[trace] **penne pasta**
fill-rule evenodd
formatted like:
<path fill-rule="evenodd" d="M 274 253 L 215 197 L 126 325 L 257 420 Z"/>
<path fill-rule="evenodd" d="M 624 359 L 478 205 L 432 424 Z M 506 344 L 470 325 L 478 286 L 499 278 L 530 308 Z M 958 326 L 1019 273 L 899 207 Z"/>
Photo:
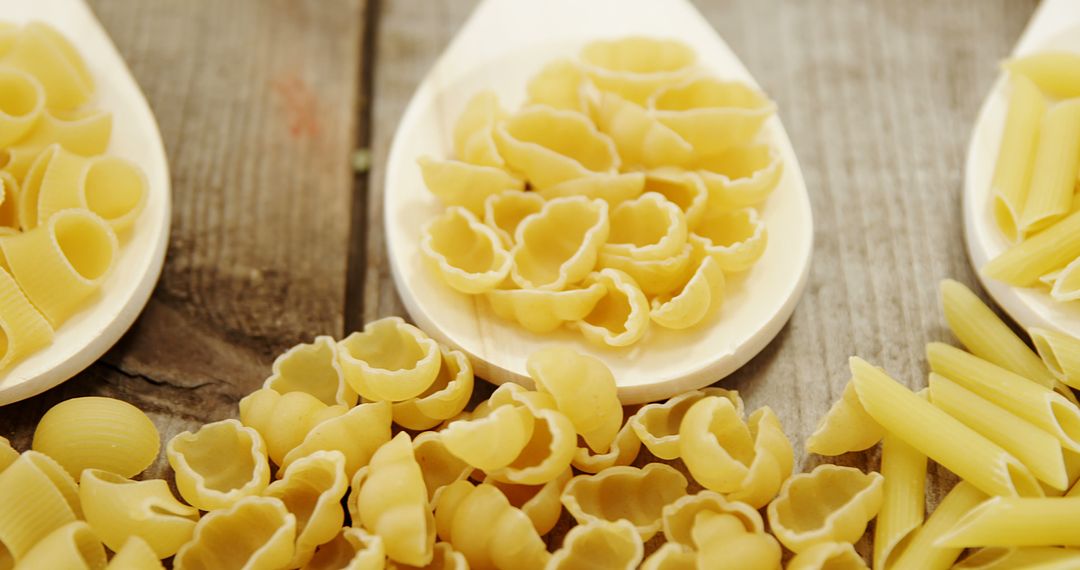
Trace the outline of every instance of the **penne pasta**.
<path fill-rule="evenodd" d="M 968 482 L 962 481 L 954 486 L 923 525 L 912 534 L 910 539 L 897 558 L 891 570 L 945 570 L 951 567 L 964 549 L 937 545 L 936 542 L 941 535 L 948 530 L 964 515 L 987 497 Z"/>
<path fill-rule="evenodd" d="M 955 569 L 1002 570 L 1014 568 L 1024 568 L 1028 570 L 1068 570 L 1080 568 L 1080 550 L 1068 548 L 1050 547 L 1031 547 L 1011 548 L 989 547 L 978 550 L 954 566 Z"/>
<path fill-rule="evenodd" d="M 926 456 L 894 435 L 888 434 L 882 440 L 880 473 L 884 479 L 882 489 L 883 501 L 874 527 L 873 567 L 882 569 L 891 567 L 894 560 L 909 540 L 913 532 L 922 525 L 924 516 L 927 461 Z"/>
<path fill-rule="evenodd" d="M 1040 90 L 1053 97 L 1063 99 L 1080 97 L 1080 55 L 1065 51 L 1042 51 L 1025 56 L 1008 60 L 1003 63 L 1003 68 L 1013 74 L 1025 76 L 1035 83 Z"/>
<path fill-rule="evenodd" d="M 1080 388 L 1080 340 L 1066 334 L 1036 327 L 1028 329 L 1037 352 L 1048 369 L 1063 382 L 1067 385 L 1074 388 Z"/>
<path fill-rule="evenodd" d="M 1040 128 L 1029 189 L 1024 203 L 1019 232 L 1027 234 L 1036 232 L 1054 223 L 1070 211 L 1080 158 L 1080 99 L 1058 103 L 1047 110 Z"/>
<path fill-rule="evenodd" d="M 1046 110 L 1044 96 L 1033 82 L 1024 75 L 1010 74 L 1009 79 L 1010 94 L 1005 124 L 991 185 L 993 197 L 993 211 L 998 227 L 1011 243 L 1019 242 L 1024 237 L 1020 221 L 1030 184 L 1040 130 Z"/>
<path fill-rule="evenodd" d="M 1074 301 L 1080 298 L 1080 263 L 1080 258 L 1073 260 L 1061 270 L 1057 272 L 1043 276 L 1039 280 L 1046 282 L 1051 287 L 1050 292 L 1052 298 L 1057 301 L 1062 302 Z"/>
<path fill-rule="evenodd" d="M 1080 210 L 1069 215 L 1037 234 L 1013 246 L 990 261 L 979 270 L 983 275 L 1018 287 L 1027 287 L 1037 284 L 1041 276 L 1065 265 L 1080 256 Z"/>
<path fill-rule="evenodd" d="M 1003 547 L 1026 546 L 1080 546 L 1080 533 L 1076 532 L 1080 525 L 1080 498 L 1038 498 L 992 497 L 971 510 L 937 540 L 936 545 L 958 548 L 980 546 Z"/>

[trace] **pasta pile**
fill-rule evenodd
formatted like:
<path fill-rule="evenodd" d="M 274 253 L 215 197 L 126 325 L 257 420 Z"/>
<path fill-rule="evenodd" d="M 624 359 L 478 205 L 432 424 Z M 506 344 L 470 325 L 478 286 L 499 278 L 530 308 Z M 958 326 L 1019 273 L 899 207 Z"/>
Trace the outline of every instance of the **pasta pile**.
<path fill-rule="evenodd" d="M 60 33 L 44 23 L 32 23 L 19 27 L 0 22 L 0 261 L 0 371 L 51 343 L 55 330 L 91 300 L 116 261 L 120 239 L 126 237 L 146 202 L 147 182 L 139 166 L 120 158 L 106 155 L 113 121 L 110 112 L 93 109 L 94 81 L 79 53 Z"/>
<path fill-rule="evenodd" d="M 1080 203 L 1074 199 L 1080 168 L 1080 81 L 1074 72 L 1080 64 L 1080 54 L 1050 51 L 1038 53 L 1007 61 L 1004 66 L 1008 73 L 1009 100 L 1002 140 L 992 181 L 993 211 L 998 228 L 1012 246 L 982 268 L 983 274 L 1018 287 L 1046 287 L 1055 301 L 1066 302 L 1080 299 Z"/>
<path fill-rule="evenodd" d="M 447 208 L 422 229 L 421 253 L 446 284 L 463 294 L 485 296 L 496 314 L 538 334 L 569 326 L 599 345 L 625 347 L 642 340 L 652 323 L 673 330 L 697 325 L 721 307 L 726 275 L 749 270 L 766 249 L 767 231 L 757 210 L 780 180 L 783 164 L 777 151 L 757 137 L 765 121 L 775 113 L 775 104 L 749 85 L 713 77 L 697 66 L 694 51 L 677 41 L 630 37 L 587 44 L 576 60 L 562 59 L 547 64 L 528 84 L 525 106 L 509 114 L 490 90 L 472 97 L 453 129 L 453 159 L 419 158 L 419 165 L 426 186 Z"/>

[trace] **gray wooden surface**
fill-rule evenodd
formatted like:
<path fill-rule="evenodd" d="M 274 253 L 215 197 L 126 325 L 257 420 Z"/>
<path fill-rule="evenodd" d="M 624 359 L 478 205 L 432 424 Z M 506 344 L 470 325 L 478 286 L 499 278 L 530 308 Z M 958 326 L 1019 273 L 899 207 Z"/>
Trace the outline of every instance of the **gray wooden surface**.
<path fill-rule="evenodd" d="M 473 0 L 154 0 L 91 0 L 91 4 L 123 53 L 157 114 L 171 164 L 174 196 L 173 232 L 164 274 L 146 311 L 122 342 L 97 364 L 67 384 L 19 404 L 0 408 L 0 432 L 25 449 L 39 415 L 60 399 L 93 393 L 120 397 L 148 410 L 166 439 L 181 430 L 235 414 L 236 399 L 261 384 L 275 355 L 287 346 L 323 333 L 338 336 L 376 317 L 404 313 L 390 279 L 381 224 L 383 162 L 397 122 L 415 87 L 471 9 Z M 996 62 L 1009 51 L 1034 8 L 1035 0 L 700 0 L 701 9 L 778 104 L 810 190 L 816 226 L 814 260 L 809 285 L 789 324 L 766 350 L 722 384 L 742 391 L 750 409 L 769 404 L 777 411 L 803 463 L 802 442 L 847 380 L 847 357 L 857 353 L 914 386 L 924 383 L 924 343 L 948 337 L 938 305 L 936 282 L 948 276 L 972 284 L 960 227 L 962 160 L 976 110 L 996 74 Z M 370 145 L 373 168 L 364 176 L 349 171 L 352 150 Z M 876 467 L 873 453 L 839 458 L 843 464 Z M 168 467 L 160 460 L 150 474 L 163 475 Z"/>

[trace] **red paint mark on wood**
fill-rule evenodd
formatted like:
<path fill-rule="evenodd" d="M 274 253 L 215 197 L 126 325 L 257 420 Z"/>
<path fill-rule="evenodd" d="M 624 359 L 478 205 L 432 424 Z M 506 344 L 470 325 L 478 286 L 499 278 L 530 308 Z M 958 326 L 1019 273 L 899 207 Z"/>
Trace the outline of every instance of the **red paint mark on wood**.
<path fill-rule="evenodd" d="M 318 114 L 319 103 L 316 95 L 302 78 L 295 73 L 289 73 L 280 76 L 272 81 L 272 87 L 281 99 L 284 105 L 290 133 L 295 138 L 301 138 L 305 136 L 315 138 L 319 135 L 320 129 Z"/>

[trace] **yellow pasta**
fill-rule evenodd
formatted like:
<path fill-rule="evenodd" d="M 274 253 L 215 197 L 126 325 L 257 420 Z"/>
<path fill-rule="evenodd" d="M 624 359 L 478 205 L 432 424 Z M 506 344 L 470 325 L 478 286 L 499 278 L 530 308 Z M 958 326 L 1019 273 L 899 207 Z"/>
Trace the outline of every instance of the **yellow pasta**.
<path fill-rule="evenodd" d="M 515 321 L 527 330 L 536 333 L 547 333 L 558 329 L 564 324 L 584 319 L 596 306 L 607 290 L 601 283 L 593 283 L 587 286 L 571 286 L 561 291 L 550 291 L 526 289 L 496 289 L 485 294 L 496 315 L 502 318 Z"/>
<path fill-rule="evenodd" d="M 1067 216 L 1046 229 L 1011 247 L 984 265 L 980 270 L 983 275 L 1015 286 L 1026 287 L 1037 284 L 1040 277 L 1049 272 L 1062 267 L 1080 256 L 1080 210 Z"/>
<path fill-rule="evenodd" d="M 463 554 L 454 550 L 449 543 L 443 542 L 438 542 L 434 545 L 433 552 L 433 558 L 430 563 L 422 566 L 415 566 L 390 562 L 388 566 L 391 570 L 469 570 L 469 565 L 467 560 Z"/>
<path fill-rule="evenodd" d="M 698 568 L 715 568 L 723 566 L 731 560 L 733 553 L 737 553 L 738 564 L 744 565 L 749 568 L 770 569 L 780 569 L 781 549 L 775 538 L 768 534 L 747 529 L 739 517 L 731 514 L 702 511 L 697 514 L 691 532 L 693 542 L 697 550 L 696 560 Z"/>
<path fill-rule="evenodd" d="M 888 568 L 912 533 L 923 523 L 926 495 L 925 491 L 927 464 L 926 456 L 891 434 L 886 435 L 882 443 L 880 472 L 883 479 L 881 508 L 874 529 L 873 563 L 875 568 Z M 830 556 L 847 559 L 846 548 L 832 549 Z"/>
<path fill-rule="evenodd" d="M 907 544 L 903 546 L 892 568 L 896 570 L 947 570 L 959 556 L 963 549 L 941 546 L 936 544 L 940 536 L 948 530 L 964 515 L 987 497 L 968 482 L 961 481 L 947 494 L 923 526 L 913 532 Z"/>
<path fill-rule="evenodd" d="M 1080 101 L 1066 101 L 1052 106 L 1046 111 L 1039 133 L 1039 141 L 1036 148 L 1029 189 L 1025 200 L 1019 228 L 1025 233 L 1034 233 L 1052 224 L 1070 211 L 1080 158 Z"/>
<path fill-rule="evenodd" d="M 980 549 L 957 564 L 954 568 L 961 569 L 1000 570 L 1012 568 L 1040 569 L 1044 570 L 1073 568 L 1080 567 L 1080 552 L 1075 549 L 1051 547 L 1037 547 L 1003 548 L 992 547 Z"/>
<path fill-rule="evenodd" d="M 685 284 L 696 267 L 695 260 L 701 257 L 694 252 L 700 252 L 703 248 L 686 242 L 676 254 L 662 259 L 638 259 L 626 254 L 603 251 L 599 258 L 599 267 L 615 269 L 626 273 L 646 295 L 653 296 L 671 293 Z"/>
<path fill-rule="evenodd" d="M 642 172 L 626 172 L 614 174 L 591 174 L 578 178 L 571 179 L 549 187 L 535 189 L 538 195 L 548 200 L 561 197 L 582 196 L 592 199 L 599 199 L 605 201 L 609 207 L 613 207 L 626 200 L 632 199 L 640 195 L 644 189 L 646 178 Z"/>
<path fill-rule="evenodd" d="M 536 532 L 541 536 L 545 535 L 552 530 L 558 521 L 563 509 L 560 497 L 566 485 L 574 475 L 570 469 L 566 469 L 561 475 L 541 485 L 523 485 L 501 482 L 489 476 L 485 478 L 483 482 L 496 488 L 506 497 L 511 506 L 521 510 L 531 521 Z"/>
<path fill-rule="evenodd" d="M 776 496 L 783 481 L 789 477 L 793 468 L 793 450 L 774 412 L 767 406 L 752 413 L 745 424 L 731 401 L 722 397 L 707 396 L 691 406 L 682 421 L 679 430 L 679 443 L 680 455 L 694 479 L 707 489 L 728 494 L 728 498 L 748 503 L 755 508 L 761 508 Z"/>
<path fill-rule="evenodd" d="M 398 402 L 419 396 L 434 382 L 441 365 L 441 356 L 438 344 L 419 329 L 406 323 L 399 317 L 388 317 L 366 324 L 362 332 L 354 332 L 339 343 L 339 357 L 347 381 L 365 400 Z"/>
<path fill-rule="evenodd" d="M 668 542 L 662 545 L 648 557 L 644 561 L 639 570 L 698 570 L 696 552 L 692 549 L 681 544 Z"/>
<path fill-rule="evenodd" d="M 529 81 L 526 88 L 527 94 L 526 104 L 546 105 L 554 108 L 563 109 L 584 113 L 588 111 L 588 103 L 584 88 L 586 80 L 585 74 L 577 63 L 568 59 L 558 59 L 547 64 L 534 76 Z"/>
<path fill-rule="evenodd" d="M 1080 498 L 1037 498 L 991 497 L 968 512 L 937 540 L 938 545 L 958 548 L 980 546 L 1004 547 L 1025 546 L 1080 546 L 1080 538 L 1076 532 L 1080 510 Z"/>
<path fill-rule="evenodd" d="M 290 567 L 302 566 L 310 560 L 318 546 L 332 540 L 344 523 L 344 512 L 340 502 L 350 487 L 345 472 L 345 456 L 339 451 L 317 451 L 292 463 L 285 471 L 281 479 L 270 484 L 264 492 L 264 496 L 279 498 L 296 520 L 296 537 L 295 550 Z"/>
<path fill-rule="evenodd" d="M 370 534 L 361 528 L 351 527 L 346 527 L 341 529 L 332 540 L 320 546 L 311 560 L 304 566 L 304 570 L 384 570 L 386 557 L 384 545 L 381 538 L 376 535 Z"/>
<path fill-rule="evenodd" d="M 807 473 L 799 474 L 786 481 L 777 499 L 769 505 L 767 512 L 771 530 L 786 547 L 798 553 L 820 543 L 833 542 L 855 543 L 863 533 L 869 521 L 876 516 L 882 504 L 883 477 L 876 472 L 865 473 L 853 468 L 824 464 Z"/>
<path fill-rule="evenodd" d="M 494 134 L 498 150 L 511 168 L 524 174 L 532 187 L 542 190 L 566 181 L 598 174 L 612 174 L 617 172 L 621 163 L 613 141 L 597 129 L 586 115 L 577 112 L 536 105 L 523 109 L 497 125 Z"/>
<path fill-rule="evenodd" d="M 272 389 L 262 388 L 241 399 L 239 403 L 240 421 L 245 425 L 257 431 L 265 443 L 269 458 L 276 464 L 281 465 L 287 453 L 299 445 L 313 428 L 326 420 L 346 414 L 347 408 L 338 405 L 328 406 L 316 398 L 304 392 L 290 392 L 281 394 Z"/>
<path fill-rule="evenodd" d="M 569 570 L 583 568 L 604 568 L 614 570 L 636 570 L 642 561 L 644 550 L 642 541 L 633 524 L 626 520 L 621 519 L 613 522 L 605 521 L 593 521 L 573 527 L 565 536 L 562 547 L 554 553 L 544 570 Z"/>
<path fill-rule="evenodd" d="M 730 399 L 738 418 L 744 417 L 744 408 L 743 403 L 737 391 L 711 387 L 681 393 L 662 403 L 658 402 L 645 405 L 629 419 L 628 423 L 633 429 L 641 441 L 653 455 L 664 460 L 673 460 L 679 456 L 679 427 L 687 411 L 696 403 L 708 395 Z"/>
<path fill-rule="evenodd" d="M 504 248 L 498 234 L 463 207 L 451 206 L 440 216 L 426 225 L 422 232 L 421 251 L 447 284 L 456 290 L 469 294 L 477 294 L 492 290 L 504 280 L 510 271 L 513 260 Z"/>
<path fill-rule="evenodd" d="M 304 392 L 316 398 L 327 406 L 338 405 L 349 407 L 356 406 L 358 396 L 345 380 L 343 371 L 338 361 L 338 347 L 332 337 L 323 335 L 315 338 L 313 342 L 298 344 L 277 357 L 272 366 L 272 375 L 263 383 L 263 388 L 271 389 L 281 394 L 292 392 Z"/>
<path fill-rule="evenodd" d="M 586 338 L 597 344 L 618 347 L 628 346 L 643 338 L 649 327 L 649 311 L 648 300 L 633 278 L 623 272 L 616 269 L 607 268 L 589 275 L 585 282 L 587 287 L 597 283 L 605 288 L 605 293 L 587 315 L 577 323 L 579 329 Z"/>
<path fill-rule="evenodd" d="M 52 407 L 40 420 L 34 434 L 32 448 L 53 458 L 77 479 L 85 468 L 94 468 L 112 472 L 124 477 L 131 477 L 145 470 L 157 457 L 160 448 L 159 433 L 151 420 L 135 406 L 117 399 L 101 397 L 82 397 L 67 400 Z"/>
<path fill-rule="evenodd" d="M 8 272 L 0 267 L 0 333 L 2 352 L 0 356 L 0 371 L 5 369 L 29 355 L 52 343 L 54 331 L 52 327 L 30 302 Z"/>
<path fill-rule="evenodd" d="M 108 111 L 99 110 L 61 111 L 45 110 L 32 129 L 13 146 L 0 152 L 2 154 L 6 151 L 9 157 L 8 163 L 2 167 L 13 175 L 19 180 L 23 180 L 35 159 L 49 145 L 56 144 L 68 151 L 87 157 L 98 155 L 106 151 L 111 136 L 112 124 L 112 114 Z"/>
<path fill-rule="evenodd" d="M 26 451 L 0 474 L 0 541 L 15 560 L 23 558 L 34 545 L 54 531 L 83 516 L 79 502 L 76 484 L 61 466 L 43 454 L 33 451 Z"/>
<path fill-rule="evenodd" d="M 1058 378 L 1067 385 L 1074 388 L 1080 387 L 1080 340 L 1066 334 L 1036 327 L 1027 329 L 1036 348 L 1045 366 Z"/>
<path fill-rule="evenodd" d="M 694 230 L 701 222 L 705 214 L 708 205 L 709 193 L 703 179 L 697 172 L 687 171 L 672 167 L 663 167 L 650 170 L 645 174 L 644 191 L 658 193 L 682 209 L 689 230 Z"/>
<path fill-rule="evenodd" d="M 1040 277 L 1040 281 L 1047 282 L 1049 275 L 1054 278 L 1047 283 L 1051 286 L 1050 294 L 1053 299 L 1060 302 L 1066 302 L 1080 299 L 1080 263 L 1076 260 L 1074 260 L 1057 272 Z"/>
<path fill-rule="evenodd" d="M 86 210 L 68 209 L 57 213 L 33 230 L 0 238 L 0 247 L 13 276 L 34 306 L 44 315 L 51 325 L 56 326 L 78 311 L 98 289 L 114 264 L 118 248 L 117 237 L 108 224 L 98 216 Z"/>
<path fill-rule="evenodd" d="M 489 90 L 479 92 L 471 98 L 455 124 L 453 132 L 453 141 L 454 153 L 458 160 L 481 166 L 502 167 L 506 163 L 499 154 L 492 136 L 494 125 L 505 117 L 505 113 L 502 109 L 495 93 Z"/>
<path fill-rule="evenodd" d="M 1015 243 L 1023 238 L 1020 221 L 1030 184 L 1040 129 L 1046 109 L 1044 97 L 1035 84 L 1024 75 L 1010 74 L 1009 79 L 1010 94 L 1006 119 L 991 185 L 993 197 L 993 211 L 997 225 L 1008 241 Z"/>
<path fill-rule="evenodd" d="M 391 406 L 389 402 L 376 402 L 362 404 L 351 409 L 344 414 L 321 422 L 309 431 L 301 443 L 288 452 L 280 465 L 281 469 L 287 469 L 292 462 L 320 450 L 336 450 L 342 452 L 346 458 L 345 468 L 346 474 L 351 477 L 358 469 L 367 464 L 377 449 L 391 439 Z"/>
<path fill-rule="evenodd" d="M 656 117 L 690 143 L 697 154 L 708 154 L 722 152 L 734 146 L 751 142 L 766 120 L 775 113 L 775 104 L 754 88 L 739 82 L 728 82 L 706 76 L 702 76 L 659 91 L 650 99 L 649 104 Z"/>
<path fill-rule="evenodd" d="M 474 383 L 473 369 L 467 357 L 461 352 L 440 347 L 441 357 L 441 366 L 434 382 L 417 397 L 393 404 L 393 416 L 394 422 L 408 429 L 417 430 L 429 429 L 463 411 L 472 396 Z"/>
<path fill-rule="evenodd" d="M 604 469 L 616 466 L 630 465 L 638 456 L 641 446 L 641 441 L 628 421 L 621 428 L 607 451 L 602 453 L 595 453 L 587 446 L 578 446 L 572 461 L 573 467 L 585 473 L 597 473 Z"/>
<path fill-rule="evenodd" d="M 686 219 L 679 206 L 669 201 L 659 193 L 648 192 L 635 199 L 623 202 L 613 209 L 610 216 L 610 232 L 607 242 L 601 250 L 605 253 L 623 256 L 638 260 L 654 260 L 667 258 L 680 252 L 686 242 L 688 233 Z"/>
<path fill-rule="evenodd" d="M 684 43 L 671 39 L 661 39 L 639 36 L 630 36 L 617 39 L 592 41 L 581 50 L 580 57 L 590 78 L 600 90 L 612 92 L 639 104 L 644 104 L 658 89 L 677 82 L 692 72 L 696 61 L 696 53 Z"/>
<path fill-rule="evenodd" d="M 109 562 L 104 570 L 165 570 L 157 555 L 144 539 L 133 537 L 126 541 Z"/>
<path fill-rule="evenodd" d="M 181 546 L 190 540 L 199 517 L 198 509 L 179 502 L 173 495 L 166 481 L 160 479 L 135 481 L 102 470 L 88 469 L 83 474 L 79 489 L 80 501 L 87 521 L 97 537 L 114 551 L 118 551 L 133 537 L 144 540 L 159 560 L 175 554 Z"/>
<path fill-rule="evenodd" d="M 57 529 L 45 537 L 15 563 L 14 570 L 32 570 L 45 568 L 68 569 L 103 569 L 106 565 L 106 555 L 101 543 L 94 535 L 87 524 L 82 521 L 75 521 Z"/>
<path fill-rule="evenodd" d="M 9 172 L 0 169 L 0 189 L 2 189 L 2 194 L 0 197 L 0 228 L 10 228 L 8 229 L 0 229 L 0 231 L 11 233 L 17 232 L 20 228 L 18 206 L 19 188 L 15 177 Z M 0 163 L 4 160 L 0 155 Z"/>
<path fill-rule="evenodd" d="M 743 208 L 737 210 L 722 212 L 709 211 L 690 239 L 700 241 L 707 255 L 713 258 L 724 272 L 736 272 L 748 270 L 763 254 L 767 245 L 767 228 L 754 208 Z"/>
<path fill-rule="evenodd" d="M 500 168 L 470 164 L 465 162 L 449 160 L 437 160 L 426 156 L 417 159 L 426 187 L 446 206 L 461 206 L 478 216 L 483 215 L 484 203 L 488 197 L 509 190 L 524 190 L 524 180 Z"/>
<path fill-rule="evenodd" d="M 526 485 L 540 485 L 555 479 L 569 468 L 576 450 L 577 436 L 573 423 L 567 416 L 554 408 L 554 401 L 546 393 L 532 393 L 523 391 L 511 395 L 512 403 L 501 404 L 493 393 L 492 401 L 495 406 L 519 406 L 529 412 L 533 419 L 531 434 L 521 451 L 511 462 L 502 467 L 487 470 L 490 476 L 497 480 Z M 536 395 L 548 400 L 539 405 Z"/>
<path fill-rule="evenodd" d="M 554 399 L 559 410 L 569 418 L 575 430 L 593 451 L 602 452 L 609 450 L 622 424 L 623 413 L 614 378 L 607 366 L 600 360 L 565 347 L 553 347 L 533 352 L 527 359 L 526 367 L 539 392 L 550 394 Z"/>
<path fill-rule="evenodd" d="M 868 568 L 862 558 L 850 543 L 842 542 L 829 542 L 818 544 L 809 548 L 796 556 L 789 562 L 786 570 L 864 570 Z M 875 563 L 876 568 L 885 568 L 885 566 L 879 566 Z"/>
<path fill-rule="evenodd" d="M 174 559 L 174 567 L 178 570 L 209 570 L 221 568 L 286 568 L 293 556 L 296 531 L 296 519 L 279 499 L 270 497 L 245 497 L 228 508 L 210 512 L 200 520 L 195 529 L 193 539 L 181 548 Z"/>
<path fill-rule="evenodd" d="M 435 535 L 435 526 L 422 473 L 413 453 L 413 446 L 408 434 L 401 432 L 376 452 L 367 467 L 359 487 L 354 489 L 360 523 L 368 530 L 380 536 L 383 540 L 388 557 L 397 562 L 418 566 L 426 565 L 432 560 Z"/>
<path fill-rule="evenodd" d="M 87 159 L 58 147 L 43 174 L 37 202 L 37 220 L 46 220 L 59 211 L 70 208 L 83 208 L 96 214 L 109 223 L 113 230 L 118 233 L 123 232 L 131 227 L 145 205 L 148 191 L 148 183 L 142 170 L 131 162 L 117 157 L 103 156 Z"/>
<path fill-rule="evenodd" d="M 0 472 L 2 472 L 19 458 L 19 453 L 12 446 L 7 438 L 0 436 Z"/>
<path fill-rule="evenodd" d="M 726 284 L 723 272 L 713 258 L 707 256 L 702 258 L 689 280 L 678 290 L 670 294 L 658 295 L 651 300 L 650 319 L 662 327 L 679 330 L 691 327 L 699 323 L 712 311 L 718 310 L 723 301 L 723 293 Z"/>
<path fill-rule="evenodd" d="M 0 147 L 6 147 L 18 140 L 31 130 L 45 109 L 45 92 L 40 82 L 32 74 L 13 68 L 0 69 Z"/>
<path fill-rule="evenodd" d="M 175 482 L 181 496 L 190 504 L 203 510 L 225 509 L 235 504 L 243 498 L 261 493 L 269 483 L 270 475 L 265 443 L 257 431 L 243 425 L 237 420 L 228 419 L 204 425 L 194 433 L 186 431 L 179 434 L 169 441 L 166 449 L 169 462 L 175 472 Z M 222 462 L 221 457 L 229 457 L 230 461 Z"/>
<path fill-rule="evenodd" d="M 41 83 L 44 89 L 48 108 L 65 110 L 78 108 L 89 100 L 94 90 L 93 79 L 77 51 L 62 35 L 49 25 L 39 22 L 31 22 L 21 29 L 13 45 L 0 62 L 6 65 L 21 69 L 35 76 Z"/>
<path fill-rule="evenodd" d="M 564 488 L 561 499 L 568 512 L 581 524 L 604 521 L 612 522 L 621 519 L 626 519 L 632 523 L 643 540 L 647 540 L 661 530 L 664 507 L 686 495 L 687 479 L 671 466 L 659 463 L 651 463 L 642 468 L 626 466 L 609 468 L 595 475 L 582 475 L 574 477 Z"/>
<path fill-rule="evenodd" d="M 536 192 L 505 191 L 501 193 L 491 195 L 485 200 L 483 218 L 484 223 L 498 235 L 503 245 L 507 248 L 513 247 L 517 227 L 524 218 L 541 210 L 545 201 L 543 196 Z"/>
<path fill-rule="evenodd" d="M 435 507 L 440 537 L 465 556 L 471 569 L 527 570 L 543 568 L 550 557 L 543 542 L 527 515 L 512 506 L 501 492 L 491 485 L 481 484 L 475 487 L 467 481 L 458 481 L 447 488 L 448 492 L 441 494 Z"/>
<path fill-rule="evenodd" d="M 1077 65 L 1080 65 L 1080 56 L 1071 52 L 1050 50 L 1038 52 L 1025 56 L 1008 60 L 1002 66 L 1012 74 L 1024 76 L 1033 81 L 1040 90 L 1053 97 L 1064 99 L 1076 97 L 1080 97 L 1080 75 L 1077 71 Z"/>
<path fill-rule="evenodd" d="M 692 165 L 708 190 L 708 209 L 712 211 L 721 211 L 759 205 L 767 198 L 780 181 L 783 171 L 783 162 L 777 150 L 765 144 L 752 144 L 735 146 L 717 154 L 697 157 Z"/>
<path fill-rule="evenodd" d="M 522 289 L 533 289 L 559 291 L 584 278 L 594 268 L 600 249 L 609 236 L 608 208 L 606 202 L 580 197 L 568 197 L 549 200 L 540 211 L 525 218 L 516 228 L 515 245 L 511 253 L 513 260 L 511 277 Z"/>
<path fill-rule="evenodd" d="M 442 432 L 444 444 L 450 452 L 473 467 L 489 471 L 501 469 L 511 464 L 521 453 L 530 441 L 534 431 L 535 419 L 532 413 L 526 408 L 514 406 L 500 406 L 486 416 L 469 420 L 459 420 L 451 422 Z"/>
<path fill-rule="evenodd" d="M 841 398 L 837 400 L 819 422 L 817 427 L 807 440 L 806 451 L 827 456 L 835 456 L 850 452 L 868 449 L 876 444 L 882 439 L 884 431 L 865 410 L 859 400 L 853 381 L 849 380 L 844 389 Z"/>
<path fill-rule="evenodd" d="M 638 167 L 647 169 L 665 166 L 677 166 L 689 161 L 693 152 L 692 146 L 673 130 L 656 119 L 644 107 L 610 92 L 603 92 L 592 108 L 592 116 L 599 130 L 611 137 L 626 168 Z"/>
<path fill-rule="evenodd" d="M 453 455 L 446 447 L 442 439 L 442 432 L 428 431 L 417 435 L 412 441 L 415 460 L 420 467 L 424 480 L 429 500 L 434 502 L 436 495 L 441 488 L 454 482 L 466 478 L 474 470 L 467 463 Z"/>

